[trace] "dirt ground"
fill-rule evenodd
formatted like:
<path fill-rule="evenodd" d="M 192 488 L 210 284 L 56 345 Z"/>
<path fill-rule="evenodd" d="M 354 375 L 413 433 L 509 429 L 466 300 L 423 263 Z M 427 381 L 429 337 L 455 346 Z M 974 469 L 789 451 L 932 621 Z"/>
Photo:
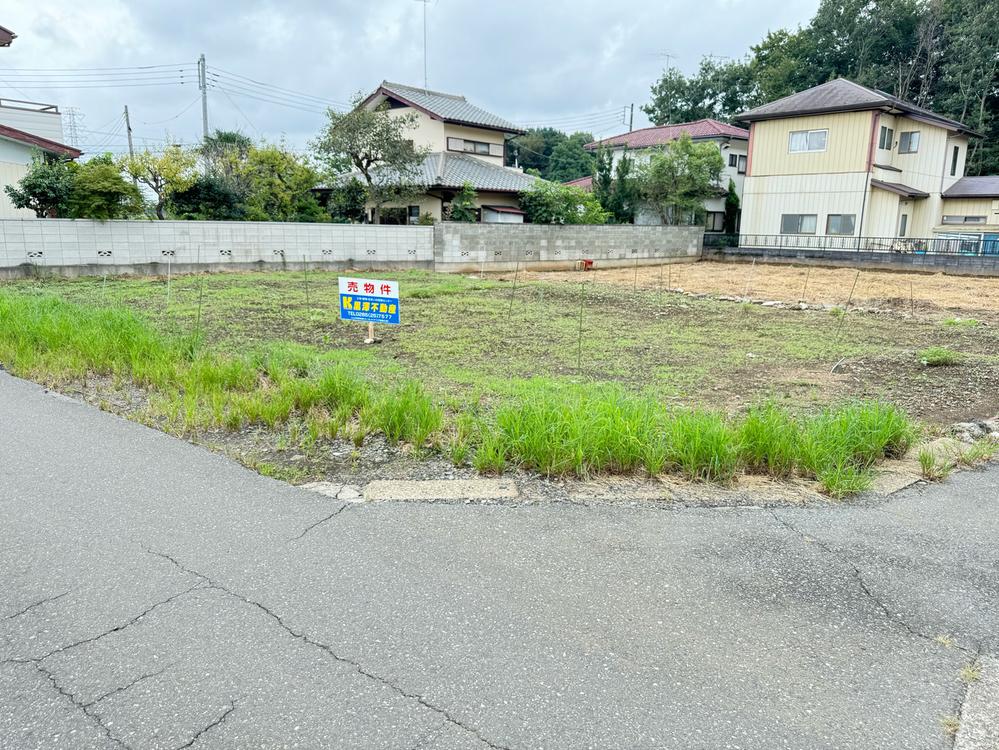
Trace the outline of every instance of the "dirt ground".
<path fill-rule="evenodd" d="M 856 279 L 856 287 L 851 304 L 855 306 L 938 313 L 943 317 L 949 316 L 994 319 L 999 318 L 999 278 L 976 277 L 872 270 L 860 270 L 859 278 L 856 269 L 779 265 L 705 261 L 698 263 L 643 267 L 637 269 L 637 286 L 641 289 L 681 289 L 686 292 L 770 300 L 845 305 Z M 633 289 L 636 284 L 636 270 L 631 268 L 588 271 L 587 278 L 598 283 L 622 285 Z M 580 281 L 580 272 L 543 272 L 522 274 L 523 278 L 541 281 Z"/>

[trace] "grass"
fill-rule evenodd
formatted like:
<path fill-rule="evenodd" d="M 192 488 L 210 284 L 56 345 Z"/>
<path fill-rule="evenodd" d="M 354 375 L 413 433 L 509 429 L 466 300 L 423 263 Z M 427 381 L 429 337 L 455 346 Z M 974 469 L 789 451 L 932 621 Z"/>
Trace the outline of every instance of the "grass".
<path fill-rule="evenodd" d="M 959 365 L 965 360 L 961 354 L 940 346 L 931 346 L 920 351 L 917 356 L 920 362 L 925 366 L 931 367 L 950 366 Z"/>
<path fill-rule="evenodd" d="M 904 453 L 916 430 L 900 408 L 879 400 L 791 410 L 775 399 L 758 404 L 742 415 L 721 408 L 685 407 L 680 398 L 689 386 L 704 394 L 718 370 L 737 383 L 749 348 L 761 358 L 817 358 L 829 342 L 816 342 L 816 331 L 795 317 L 779 324 L 767 309 L 752 310 L 753 325 L 731 325 L 731 308 L 695 300 L 707 331 L 679 324 L 668 316 L 649 322 L 631 317 L 631 307 L 597 290 L 586 292 L 613 313 L 608 319 L 595 315 L 582 343 L 576 337 L 579 295 L 555 287 L 524 287 L 516 299 L 490 281 L 413 274 L 405 295 L 411 304 L 434 304 L 439 315 L 376 350 L 334 344 L 357 331 L 325 320 L 320 308 L 289 312 L 279 339 L 268 329 L 255 341 L 245 335 L 252 326 L 268 320 L 273 275 L 209 280 L 209 285 L 228 284 L 227 293 L 203 314 L 205 330 L 184 325 L 196 311 L 181 279 L 175 281 L 173 314 L 161 318 L 148 297 L 159 288 L 147 280 L 110 284 L 111 306 L 87 304 L 101 285 L 86 281 L 0 287 L 0 361 L 16 373 L 55 384 L 101 377 L 142 389 L 147 405 L 137 418 L 175 432 L 191 434 L 209 430 L 235 433 L 251 428 L 269 431 L 279 452 L 294 447 L 313 450 L 324 441 L 342 438 L 360 447 L 372 433 L 420 451 L 441 451 L 454 464 L 494 475 L 515 466 L 544 475 L 585 477 L 600 474 L 680 475 L 692 480 L 728 483 L 742 470 L 780 478 L 814 478 L 830 496 L 840 497 L 867 489 L 875 462 Z M 573 361 L 601 362 L 601 377 L 580 382 Z M 258 461 L 261 473 L 302 473 Z M 495 327 L 517 345 L 497 344 Z M 49 287 L 65 292 L 75 303 L 46 292 Z M 322 300 L 321 287 L 313 290 L 312 301 Z M 515 375 L 541 372 L 531 380 Z M 620 353 L 615 361 L 600 351 Z"/>
<path fill-rule="evenodd" d="M 941 481 L 946 478 L 950 474 L 954 467 L 953 462 L 939 458 L 931 451 L 927 449 L 922 449 L 918 455 L 921 473 L 924 479 L 931 481 Z"/>
<path fill-rule="evenodd" d="M 944 326 L 960 328 L 975 328 L 979 326 L 979 321 L 973 318 L 948 318 L 943 321 Z"/>

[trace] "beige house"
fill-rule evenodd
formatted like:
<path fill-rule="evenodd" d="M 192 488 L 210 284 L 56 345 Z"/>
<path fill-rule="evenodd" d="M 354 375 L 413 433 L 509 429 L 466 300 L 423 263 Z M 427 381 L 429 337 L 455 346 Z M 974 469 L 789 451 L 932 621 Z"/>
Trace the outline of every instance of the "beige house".
<path fill-rule="evenodd" d="M 371 109 L 386 106 L 392 115 L 416 114 L 418 123 L 412 131 L 414 146 L 431 151 L 422 164 L 418 181 L 425 186 L 425 194 L 405 205 L 391 205 L 381 210 L 383 223 L 416 223 L 424 214 L 440 221 L 456 192 L 468 181 L 477 191 L 476 203 L 480 220 L 484 222 L 522 223 L 524 214 L 519 205 L 519 194 L 533 185 L 537 179 L 518 169 L 504 166 L 508 139 L 525 132 L 513 123 L 473 105 L 462 96 L 388 82 L 384 82 L 359 105 Z M 369 216 L 374 208 L 369 205 Z"/>
<path fill-rule="evenodd" d="M 955 229 L 999 220 L 994 200 L 997 186 L 990 182 L 987 189 L 964 174 L 969 137 L 977 136 L 964 125 L 882 92 L 840 78 L 743 113 L 738 119 L 750 123 L 749 152 L 742 207 L 742 233 L 747 241 L 774 236 L 865 237 L 865 246 L 899 246 L 898 238 L 927 238 L 952 233 Z"/>
<path fill-rule="evenodd" d="M 74 159 L 82 155 L 80 151 L 61 142 L 63 134 L 60 112 L 56 106 L 16 100 L 0 99 L 0 218 L 34 218 L 35 214 L 31 210 L 15 208 L 3 188 L 8 185 L 16 185 L 27 172 L 35 153 L 61 159 Z"/>
<path fill-rule="evenodd" d="M 718 195 L 705 201 L 705 232 L 724 232 L 725 200 L 730 179 L 734 184 L 741 201 L 748 161 L 748 130 L 709 118 L 690 122 L 643 128 L 589 143 L 584 148 L 592 152 L 604 149 L 610 150 L 614 168 L 626 153 L 638 165 L 647 163 L 653 153 L 686 133 L 696 142 L 707 142 L 715 144 L 722 154 L 724 166 L 718 188 Z M 656 212 L 640 209 L 635 218 L 635 224 L 658 224 L 662 221 Z M 587 190 L 592 187 L 592 178 L 584 178 L 570 182 Z"/>

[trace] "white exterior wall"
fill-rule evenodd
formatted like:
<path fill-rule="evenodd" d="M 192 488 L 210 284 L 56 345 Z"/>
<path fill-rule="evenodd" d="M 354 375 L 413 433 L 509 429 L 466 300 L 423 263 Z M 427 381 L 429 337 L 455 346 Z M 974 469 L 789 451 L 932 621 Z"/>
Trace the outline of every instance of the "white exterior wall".
<path fill-rule="evenodd" d="M 33 152 L 31 146 L 0 138 L 0 219 L 34 218 L 34 212 L 27 209 L 18 209 L 14 207 L 3 188 L 8 185 L 16 185 L 27 172 L 31 161 Z"/>
<path fill-rule="evenodd" d="M 7 126 L 60 143 L 64 143 L 64 137 L 61 114 L 57 111 L 43 111 L 33 108 L 21 107 L 14 105 L 0 105 L 0 123 Z"/>

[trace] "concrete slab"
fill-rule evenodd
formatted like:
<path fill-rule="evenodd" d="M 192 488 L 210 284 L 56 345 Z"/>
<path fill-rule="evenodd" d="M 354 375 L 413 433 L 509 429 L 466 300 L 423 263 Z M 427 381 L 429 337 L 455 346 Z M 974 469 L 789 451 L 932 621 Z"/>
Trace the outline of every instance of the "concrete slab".
<path fill-rule="evenodd" d="M 472 480 L 424 480 L 420 481 L 400 480 L 379 480 L 369 483 L 364 490 L 364 500 L 371 501 L 449 501 L 453 502 L 470 501 L 511 500 L 518 498 L 518 488 L 511 479 L 474 479 Z"/>
<path fill-rule="evenodd" d="M 992 657 L 983 657 L 980 662 L 981 676 L 969 685 L 961 716 L 961 723 L 955 741 L 954 750 L 996 750 L 999 746 L 999 659 Z"/>

